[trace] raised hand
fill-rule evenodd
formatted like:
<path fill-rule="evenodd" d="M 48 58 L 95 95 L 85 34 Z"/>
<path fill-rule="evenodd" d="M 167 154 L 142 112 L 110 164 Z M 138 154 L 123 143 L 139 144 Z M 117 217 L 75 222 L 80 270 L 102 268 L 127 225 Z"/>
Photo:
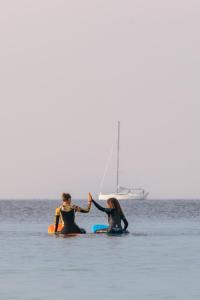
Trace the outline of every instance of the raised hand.
<path fill-rule="evenodd" d="M 93 199 L 92 200 L 92 196 L 90 192 L 88 194 L 88 204 L 91 204 Z"/>

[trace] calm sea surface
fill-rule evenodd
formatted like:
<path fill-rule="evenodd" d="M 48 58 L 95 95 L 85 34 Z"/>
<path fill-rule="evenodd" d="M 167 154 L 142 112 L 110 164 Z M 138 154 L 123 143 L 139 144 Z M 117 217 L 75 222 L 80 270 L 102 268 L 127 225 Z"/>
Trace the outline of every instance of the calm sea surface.
<path fill-rule="evenodd" d="M 121 202 L 129 223 L 129 235 L 118 237 L 91 234 L 91 225 L 97 223 L 106 223 L 106 216 L 93 207 L 90 214 L 77 214 L 77 223 L 86 229 L 89 234 L 75 237 L 64 238 L 47 235 L 47 227 L 52 222 L 55 208 L 59 205 L 59 201 L 9 201 L 1 201 L 0 202 L 0 300 L 50 300 L 71 299 L 76 300 L 87 299 L 99 300 L 116 299 L 155 300 L 160 299 L 187 300 L 200 299 L 200 201 L 188 200 L 154 200 Z M 78 204 L 86 204 L 86 201 L 73 201 Z"/>

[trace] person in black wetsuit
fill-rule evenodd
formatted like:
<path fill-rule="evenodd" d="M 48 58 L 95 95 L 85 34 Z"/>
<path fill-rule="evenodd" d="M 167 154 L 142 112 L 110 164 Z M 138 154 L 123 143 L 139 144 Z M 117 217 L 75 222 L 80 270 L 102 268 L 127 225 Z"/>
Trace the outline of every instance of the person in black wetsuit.
<path fill-rule="evenodd" d="M 108 215 L 108 220 L 109 226 L 107 230 L 106 228 L 106 232 L 113 234 L 120 234 L 126 232 L 126 230 L 128 226 L 128 222 L 124 215 L 124 214 L 118 200 L 115 198 L 111 198 L 107 200 L 107 207 L 105 208 L 101 206 L 95 201 L 92 198 L 91 194 L 89 194 L 89 197 L 91 197 L 92 201 L 96 207 L 100 210 L 104 212 Z M 122 228 L 121 221 L 125 222 L 124 223 L 124 228 Z"/>
<path fill-rule="evenodd" d="M 82 208 L 78 206 L 74 205 L 71 204 L 71 196 L 72 195 L 63 193 L 62 196 L 63 203 L 61 207 L 56 208 L 55 219 L 55 233 L 57 233 L 59 223 L 61 223 L 63 227 L 61 231 L 59 231 L 59 233 L 64 234 L 78 233 L 82 234 L 86 233 L 86 231 L 78 226 L 75 222 L 75 214 L 76 212 L 87 213 L 90 211 L 91 205 L 91 199 L 88 195 L 88 204 L 87 208 Z"/>

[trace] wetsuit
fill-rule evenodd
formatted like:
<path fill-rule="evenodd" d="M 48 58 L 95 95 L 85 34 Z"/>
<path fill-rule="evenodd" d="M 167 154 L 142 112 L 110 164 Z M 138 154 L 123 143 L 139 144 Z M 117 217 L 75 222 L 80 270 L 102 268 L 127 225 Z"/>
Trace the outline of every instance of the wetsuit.
<path fill-rule="evenodd" d="M 74 205 L 70 206 L 72 205 L 64 207 L 62 206 L 56 209 L 55 220 L 55 232 L 57 232 L 59 221 L 63 226 L 63 227 L 61 231 L 59 233 L 63 234 L 76 233 L 86 233 L 86 231 L 78 226 L 75 222 L 75 213 L 78 212 L 87 213 L 90 211 L 91 205 L 87 205 L 89 206 L 86 208 L 82 208 L 78 206 Z"/>
<path fill-rule="evenodd" d="M 112 208 L 105 208 L 101 206 L 96 202 L 93 199 L 92 201 L 96 207 L 100 210 L 104 212 L 108 215 L 108 220 L 109 226 L 107 230 L 105 230 L 109 233 L 120 234 L 126 231 L 126 230 L 128 226 L 128 222 L 125 217 L 123 213 L 120 215 L 116 209 Z M 124 223 L 124 228 L 122 228 L 121 221 L 122 219 Z"/>

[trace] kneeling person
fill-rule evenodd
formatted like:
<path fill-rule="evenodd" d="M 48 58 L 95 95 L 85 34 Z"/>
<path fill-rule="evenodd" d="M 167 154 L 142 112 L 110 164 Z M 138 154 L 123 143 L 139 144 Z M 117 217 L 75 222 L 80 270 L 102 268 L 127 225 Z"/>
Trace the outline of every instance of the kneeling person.
<path fill-rule="evenodd" d="M 69 194 L 63 193 L 62 196 L 63 203 L 62 206 L 61 206 L 56 209 L 55 220 L 55 233 L 57 233 L 59 223 L 61 223 L 63 227 L 61 231 L 59 231 L 59 233 L 64 234 L 78 233 L 79 234 L 86 233 L 86 231 L 78 226 L 75 222 L 75 214 L 76 212 L 87 213 L 90 211 L 91 205 L 91 200 L 89 196 L 88 199 L 88 204 L 87 208 L 82 208 L 78 206 L 74 205 L 71 204 L 71 195 Z"/>
<path fill-rule="evenodd" d="M 107 200 L 107 207 L 103 207 L 93 200 L 92 196 L 89 192 L 88 200 L 92 200 L 93 204 L 101 211 L 105 212 L 106 213 L 108 217 L 108 221 L 109 225 L 107 229 L 103 230 L 104 231 L 108 233 L 115 234 L 120 234 L 125 233 L 128 227 L 128 222 L 119 203 L 119 201 L 115 198 L 111 198 Z M 122 220 L 124 224 L 124 228 L 122 228 L 121 222 Z"/>

